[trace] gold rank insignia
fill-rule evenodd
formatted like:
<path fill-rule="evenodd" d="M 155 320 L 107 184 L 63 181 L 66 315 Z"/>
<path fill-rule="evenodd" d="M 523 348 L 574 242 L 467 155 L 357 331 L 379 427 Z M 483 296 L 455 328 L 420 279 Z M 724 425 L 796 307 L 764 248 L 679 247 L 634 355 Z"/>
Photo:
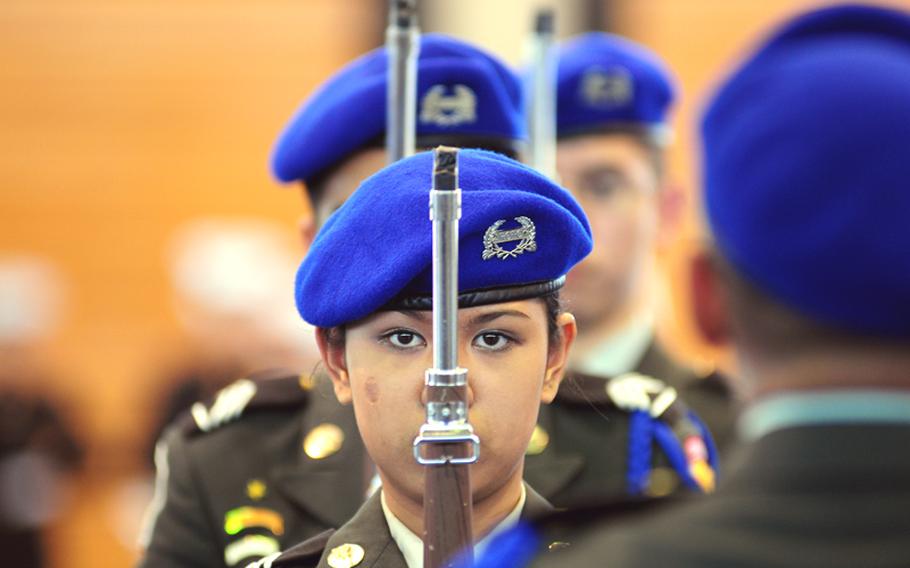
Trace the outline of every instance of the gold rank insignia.
<path fill-rule="evenodd" d="M 340 427 L 334 424 L 328 423 L 324 423 L 317 426 L 310 431 L 305 438 L 303 444 L 304 451 L 309 458 L 316 460 L 320 460 L 328 457 L 338 452 L 342 446 L 345 438 L 344 433 Z"/>
<path fill-rule="evenodd" d="M 541 454 L 548 446 L 549 442 L 549 434 L 539 425 L 535 425 L 535 426 L 530 439 L 526 451 L 526 455 L 532 456 Z"/>
<path fill-rule="evenodd" d="M 257 501 L 262 499 L 265 495 L 267 491 L 267 486 L 261 479 L 252 479 L 247 484 L 246 489 L 248 497 L 252 500 Z"/>
<path fill-rule="evenodd" d="M 327 559 L 328 565 L 332 568 L 351 568 L 361 563 L 365 555 L 364 549 L 357 544 L 345 543 L 331 550 Z"/>
<path fill-rule="evenodd" d="M 246 529 L 254 527 L 261 527 L 267 529 L 276 535 L 282 535 L 284 532 L 284 524 L 283 517 L 278 513 L 269 509 L 250 507 L 240 507 L 228 511 L 225 515 L 225 523 L 224 528 L 226 533 L 230 535 L 235 535 Z"/>

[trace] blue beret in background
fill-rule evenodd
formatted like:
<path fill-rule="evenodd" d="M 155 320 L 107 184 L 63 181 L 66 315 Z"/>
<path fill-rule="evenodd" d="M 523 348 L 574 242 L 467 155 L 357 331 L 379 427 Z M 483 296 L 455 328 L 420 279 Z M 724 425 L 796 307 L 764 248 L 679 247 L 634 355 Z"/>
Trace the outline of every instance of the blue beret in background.
<path fill-rule="evenodd" d="M 776 33 L 726 81 L 707 108 L 703 119 L 705 199 L 709 221 L 720 252 L 746 277 L 786 305 L 821 322 L 859 332 L 897 336 L 910 336 L 910 15 L 876 7 L 847 5 L 812 11 L 788 23 Z"/>
<path fill-rule="evenodd" d="M 665 130 L 668 112 L 675 98 L 675 89 L 669 71 L 655 54 L 643 47 L 621 37 L 601 32 L 591 32 L 566 41 L 560 46 L 557 76 L 557 133 L 559 137 L 585 132 L 618 127 L 642 126 Z"/>
<path fill-rule="evenodd" d="M 454 136 L 490 139 L 503 144 L 524 141 L 527 137 L 523 120 L 520 82 L 516 74 L 492 55 L 465 42 L 439 34 L 426 34 L 421 36 L 417 70 L 417 137 Z M 271 163 L 273 175 L 283 182 L 308 179 L 334 165 L 385 133 L 386 125 L 387 79 L 388 58 L 385 48 L 379 48 L 364 55 L 347 65 L 320 87 L 302 106 L 286 127 L 274 148 Z"/>
<path fill-rule="evenodd" d="M 303 320 L 322 328 L 340 325 L 363 318 L 400 296 L 431 294 L 432 230 L 428 205 L 432 182 L 433 152 L 424 152 L 391 165 L 364 181 L 357 191 L 329 218 L 316 237 L 296 276 L 296 303 Z M 464 292 L 550 281 L 564 276 L 572 266 L 589 253 L 592 247 L 591 231 L 583 211 L 568 192 L 530 168 L 495 153 L 478 150 L 461 150 L 458 154 L 459 185 L 462 190 L 462 216 L 459 226 L 459 292 Z"/>

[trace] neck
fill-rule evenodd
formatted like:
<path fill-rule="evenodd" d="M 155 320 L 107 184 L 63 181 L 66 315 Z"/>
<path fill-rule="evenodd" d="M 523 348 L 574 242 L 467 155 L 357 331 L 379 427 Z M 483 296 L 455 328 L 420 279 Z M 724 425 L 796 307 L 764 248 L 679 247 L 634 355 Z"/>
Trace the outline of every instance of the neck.
<path fill-rule="evenodd" d="M 478 500 L 475 492 L 472 510 L 472 518 L 473 542 L 478 542 L 488 534 L 512 512 L 520 500 L 522 487 L 522 474 L 523 468 L 519 467 L 506 483 L 489 495 Z M 424 531 L 423 503 L 410 498 L 403 492 L 394 487 L 381 473 L 383 483 L 382 489 L 389 510 L 410 530 L 417 535 L 422 535 Z"/>
<path fill-rule="evenodd" d="M 593 323 L 586 328 L 580 327 L 580 331 L 573 345 L 571 357 L 574 364 L 583 361 L 602 348 L 604 343 L 616 337 L 631 326 L 647 318 L 653 320 L 653 303 L 643 298 L 636 302 L 630 303 L 609 317 Z"/>
<path fill-rule="evenodd" d="M 839 353 L 830 353 L 792 357 L 771 363 L 742 362 L 741 367 L 749 392 L 744 393 L 747 400 L 754 400 L 791 392 L 837 390 L 895 390 L 910 391 L 910 358 L 903 356 L 883 357 L 867 356 L 846 350 Z"/>

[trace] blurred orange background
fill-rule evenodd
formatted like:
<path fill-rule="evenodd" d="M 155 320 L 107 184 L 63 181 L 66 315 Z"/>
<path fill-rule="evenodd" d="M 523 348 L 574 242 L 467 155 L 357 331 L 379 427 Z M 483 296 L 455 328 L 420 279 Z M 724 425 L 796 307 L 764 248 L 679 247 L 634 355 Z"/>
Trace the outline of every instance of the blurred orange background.
<path fill-rule="evenodd" d="M 273 219 L 293 232 L 297 218 L 305 213 L 298 190 L 281 187 L 268 176 L 267 161 L 273 139 L 304 97 L 341 64 L 382 42 L 386 5 L 378 0 L 3 0 L 0 13 L 0 251 L 45 255 L 58 265 L 69 283 L 63 326 L 48 344 L 47 360 L 55 372 L 49 387 L 68 405 L 76 432 L 88 443 L 89 461 L 78 479 L 70 503 L 50 535 L 53 566 L 129 566 L 135 559 L 130 522 L 117 515 L 121 482 L 140 467 L 137 444 L 149 427 L 150 398 L 161 389 L 157 381 L 161 361 L 182 348 L 163 255 L 172 231 L 182 222 L 200 215 L 257 216 Z M 705 95 L 726 69 L 775 22 L 814 2 L 786 0 L 615 0 L 602 5 L 603 22 L 583 22 L 587 28 L 608 27 L 656 50 L 676 73 L 683 94 L 675 116 L 676 143 L 671 153 L 671 174 L 692 197 L 687 221 L 679 241 L 664 259 L 670 283 L 672 311 L 662 331 L 677 350 L 691 358 L 713 359 L 696 340 L 685 307 L 685 260 L 702 233 L 698 222 L 696 118 Z M 499 19 L 515 2 L 428 2 L 434 10 L 476 10 L 461 20 Z M 437 29 L 424 27 L 425 31 L 447 31 L 495 49 L 505 35 L 487 40 L 471 35 L 478 29 Z M 540 3 L 520 2 L 526 15 Z M 559 8 L 582 2 L 550 2 Z M 516 46 L 523 38 L 520 30 L 513 35 Z M 502 54 L 516 64 L 513 53 Z"/>

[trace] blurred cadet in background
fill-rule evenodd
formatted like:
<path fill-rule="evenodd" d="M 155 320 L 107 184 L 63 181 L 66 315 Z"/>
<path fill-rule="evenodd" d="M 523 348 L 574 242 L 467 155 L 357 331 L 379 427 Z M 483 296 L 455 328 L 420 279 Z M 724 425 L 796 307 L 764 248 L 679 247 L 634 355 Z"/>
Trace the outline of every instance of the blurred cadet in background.
<path fill-rule="evenodd" d="M 55 371 L 48 364 L 47 340 L 57 330 L 63 301 L 63 283 L 55 267 L 39 257 L 20 255 L 2 255 L 0 259 L 0 545 L 5 563 L 11 566 L 39 567 L 46 564 L 41 532 L 58 516 L 64 504 L 66 485 L 65 474 L 72 473 L 82 462 L 83 448 L 64 419 L 64 414 L 48 392 L 52 387 L 47 376 Z"/>
<path fill-rule="evenodd" d="M 143 538 L 146 551 L 141 566 L 240 566 L 348 521 L 370 492 L 374 473 L 356 429 L 352 409 L 337 403 L 328 380 L 303 368 L 304 373 L 275 371 L 241 380 L 221 391 L 209 407 L 200 405 L 165 435 L 156 452 L 158 484 Z M 301 220 L 301 236 L 307 249 L 320 227 L 363 180 L 385 166 L 387 58 L 384 47 L 358 58 L 327 81 L 304 103 L 278 140 L 272 159 L 272 173 L 283 182 L 301 182 L 304 200 L 311 203 L 314 215 Z M 525 140 L 519 80 L 505 65 L 487 53 L 461 41 L 429 33 L 421 38 L 418 72 L 417 145 L 424 148 L 444 142 L 450 145 L 480 147 L 516 157 Z M 362 240 L 372 242 L 370 226 L 363 226 Z M 292 307 L 283 317 L 297 317 Z M 291 299 L 291 276 L 285 283 Z"/>
<path fill-rule="evenodd" d="M 910 228 L 908 224 L 910 164 L 910 13 L 868 6 L 842 5 L 805 13 L 776 30 L 721 86 L 709 104 L 702 120 L 704 197 L 714 245 L 692 262 L 694 312 L 703 336 L 714 343 L 731 343 L 739 360 L 747 405 L 738 425 L 745 444 L 742 455 L 715 495 L 637 524 L 601 525 L 580 535 L 565 553 L 539 565 L 600 565 L 705 567 L 905 567 L 910 559 L 910 364 Z M 505 559 L 519 552 L 500 547 Z"/>
<path fill-rule="evenodd" d="M 300 257 L 299 243 L 291 232 L 271 220 L 252 218 L 199 218 L 187 222 L 176 231 L 171 240 L 166 259 L 171 277 L 175 311 L 186 337 L 181 361 L 175 364 L 159 382 L 163 389 L 148 441 L 144 448 L 150 458 L 153 454 L 155 444 L 167 426 L 196 402 L 210 398 L 220 389 L 244 374 L 270 366 L 281 366 L 305 369 L 312 368 L 318 359 L 311 328 L 294 317 L 292 296 L 287 291 Z"/>
<path fill-rule="evenodd" d="M 548 471 L 553 490 L 540 489 L 557 505 L 588 503 L 592 497 L 610 497 L 622 494 L 625 486 L 631 494 L 665 495 L 681 486 L 680 476 L 662 458 L 651 471 L 649 461 L 636 458 L 652 444 L 652 433 L 635 431 L 636 421 L 604 421 L 601 411 L 590 403 L 614 404 L 640 412 L 652 412 L 676 392 L 703 419 L 712 433 L 725 447 L 730 439 L 733 408 L 727 387 L 717 375 L 700 376 L 670 359 L 655 341 L 656 248 L 670 240 L 682 206 L 680 192 L 665 181 L 665 152 L 670 133 L 666 117 L 675 97 L 669 73 L 657 56 L 640 46 L 617 36 L 596 32 L 572 38 L 559 48 L 556 105 L 557 146 L 556 163 L 559 180 L 576 196 L 590 220 L 595 242 L 593 252 L 569 273 L 564 295 L 569 308 L 578 317 L 579 337 L 572 359 L 570 379 L 563 384 L 555 405 L 541 409 L 540 427 L 550 433 L 550 452 L 574 461 L 576 475 L 557 478 Z M 671 419 L 667 418 L 679 438 L 685 439 L 686 419 Z M 527 476 L 533 481 L 538 463 L 529 459 Z M 661 458 L 660 438 L 655 437 L 655 449 Z M 706 483 L 712 474 L 703 470 Z M 635 448 L 636 439 L 645 449 Z"/>

